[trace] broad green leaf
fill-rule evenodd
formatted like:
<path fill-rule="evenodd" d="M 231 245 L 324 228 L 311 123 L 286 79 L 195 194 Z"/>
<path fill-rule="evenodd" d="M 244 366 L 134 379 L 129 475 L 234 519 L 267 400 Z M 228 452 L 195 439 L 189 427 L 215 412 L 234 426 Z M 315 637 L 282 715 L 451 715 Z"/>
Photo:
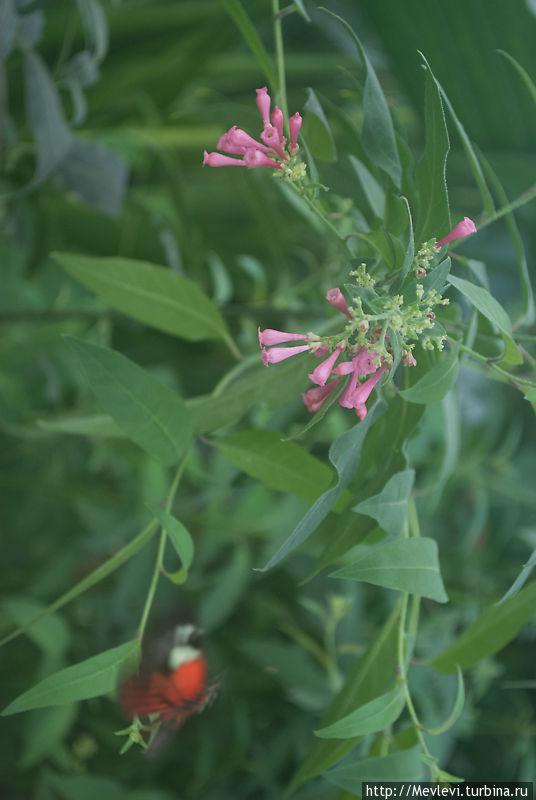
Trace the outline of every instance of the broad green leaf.
<path fill-rule="evenodd" d="M 531 389 L 525 393 L 524 398 L 528 400 L 528 401 L 532 403 L 536 402 L 536 388 Z"/>
<path fill-rule="evenodd" d="M 194 544 L 191 535 L 181 522 L 169 513 L 162 509 L 156 508 L 151 508 L 151 511 L 158 520 L 164 529 L 182 563 L 183 569 L 187 572 L 191 565 L 194 553 Z"/>
<path fill-rule="evenodd" d="M 329 726 L 315 731 L 315 735 L 321 738 L 334 738 L 343 739 L 366 735 L 383 729 L 394 722 L 400 715 L 405 704 L 404 686 L 400 685 L 389 692 L 380 696 L 358 708 L 346 716 Z"/>
<path fill-rule="evenodd" d="M 406 400 L 413 403 L 426 404 L 436 402 L 442 399 L 455 385 L 459 366 L 458 354 L 459 348 L 454 342 L 448 353 L 440 359 L 438 363 L 409 389 L 401 390 L 400 394 Z"/>
<path fill-rule="evenodd" d="M 466 280 L 449 275 L 448 281 L 469 300 L 471 304 L 491 322 L 498 327 L 502 334 L 505 346 L 504 361 L 513 365 L 522 363 L 523 359 L 513 339 L 511 322 L 505 310 L 485 288 L 477 286 Z"/>
<path fill-rule="evenodd" d="M 447 157 L 450 147 L 439 87 L 427 62 L 422 55 L 426 69 L 425 104 L 425 149 L 423 155 L 416 168 L 416 181 L 419 194 L 419 215 L 417 229 L 417 242 L 421 243 L 434 237 L 438 239 L 445 235 L 451 227 L 448 197 L 445 174 Z"/>
<path fill-rule="evenodd" d="M 327 515 L 351 480 L 360 461 L 361 451 L 366 434 L 385 409 L 385 404 L 381 401 L 377 401 L 364 420 L 360 422 L 333 442 L 329 450 L 330 461 L 337 470 L 339 477 L 337 485 L 329 489 L 313 504 L 288 538 L 264 567 L 263 571 L 272 568 L 307 539 Z"/>
<path fill-rule="evenodd" d="M 377 697 L 384 692 L 388 683 L 392 680 L 396 666 L 398 634 L 399 607 L 395 607 L 364 653 L 356 662 L 344 684 L 321 721 L 322 727 L 327 727 L 360 704 L 364 704 Z M 357 737 L 349 740 L 313 739 L 309 750 L 292 780 L 289 790 L 294 790 L 303 782 L 317 776 L 345 755 L 358 741 Z"/>
<path fill-rule="evenodd" d="M 46 757 L 53 756 L 54 751 L 61 743 L 68 734 L 74 723 L 77 715 L 78 707 L 75 703 L 32 711 L 26 731 L 22 752 L 17 766 L 23 770 L 32 768 Z"/>
<path fill-rule="evenodd" d="M 268 487 L 280 491 L 291 493 L 313 503 L 329 486 L 335 477 L 331 469 L 294 442 L 282 441 L 282 434 L 269 430 L 252 430 L 236 433 L 215 442 L 221 453 L 233 464 L 248 474 L 260 480 Z"/>
<path fill-rule="evenodd" d="M 36 708 L 66 704 L 102 695 L 114 690 L 123 671 L 136 663 L 140 655 L 140 643 L 136 640 L 106 651 L 70 667 L 63 669 L 44 679 L 10 703 L 2 712 L 2 717 Z"/>
<path fill-rule="evenodd" d="M 394 536 L 402 535 L 407 519 L 408 510 L 407 501 L 412 489 L 415 475 L 414 470 L 409 470 L 397 473 L 389 479 L 380 493 L 371 497 L 355 506 L 354 511 L 374 518 L 385 531 Z"/>
<path fill-rule="evenodd" d="M 70 274 L 99 296 L 105 303 L 128 315 L 157 329 L 189 340 L 222 339 L 229 343 L 230 339 L 225 323 L 219 311 L 195 283 L 166 268 L 146 262 L 121 258 L 98 258 L 66 253 L 54 253 L 53 258 Z"/>
<path fill-rule="evenodd" d="M 350 154 L 349 160 L 358 178 L 366 198 L 375 216 L 383 219 L 385 207 L 385 193 L 382 187 L 363 163 L 354 156 Z"/>
<path fill-rule="evenodd" d="M 458 684 L 457 693 L 453 709 L 446 721 L 436 728 L 430 729 L 426 729 L 426 732 L 431 735 L 438 735 L 443 733 L 453 726 L 461 714 L 463 710 L 465 699 L 465 690 L 462 670 L 457 665 L 457 672 Z"/>
<path fill-rule="evenodd" d="M 96 415 L 79 417 L 72 416 L 55 419 L 38 419 L 36 423 L 40 429 L 53 433 L 70 434 L 87 436 L 110 437 L 124 437 L 125 433 L 121 430 L 110 416 L 102 414 L 103 415 Z"/>
<path fill-rule="evenodd" d="M 0 604 L 3 619 L 26 630 L 29 638 L 46 654 L 61 660 L 65 653 L 69 640 L 69 632 L 65 621 L 60 617 L 52 614 L 45 617 L 43 613 L 45 609 L 43 604 L 26 597 L 5 597 Z M 37 617 L 39 621 L 33 624 Z"/>
<path fill-rule="evenodd" d="M 386 100 L 375 72 L 356 34 L 348 23 L 338 15 L 323 7 L 322 10 L 334 17 L 343 26 L 353 39 L 358 51 L 366 73 L 363 98 L 363 106 L 364 118 L 361 139 L 364 151 L 373 163 L 389 176 L 397 188 L 400 188 L 402 172 L 392 120 Z"/>
<path fill-rule="evenodd" d="M 524 625 L 532 619 L 536 612 L 536 582 L 533 582 L 502 603 L 488 607 L 479 618 L 472 623 L 444 652 L 429 662 L 438 672 L 454 672 L 458 664 L 462 670 L 468 669 L 482 659 L 498 651 L 514 638 Z"/>
<path fill-rule="evenodd" d="M 69 590 L 52 603 L 41 612 L 36 612 L 31 618 L 19 625 L 17 629 L 0 640 L 0 647 L 23 633 L 33 636 L 30 630 L 42 620 L 104 579 L 139 551 L 152 537 L 158 528 L 157 522 L 154 520 L 131 541 L 118 551 L 109 559 L 94 570 Z"/>
<path fill-rule="evenodd" d="M 190 446 L 192 433 L 188 410 L 181 397 L 137 365 L 118 352 L 71 337 L 64 337 L 76 356 L 92 390 L 104 411 L 110 414 L 127 436 L 153 457 L 167 465 L 175 464 Z"/>
<path fill-rule="evenodd" d="M 36 149 L 36 170 L 32 185 L 40 182 L 52 174 L 67 155 L 74 143 L 74 138 L 65 118 L 59 97 L 48 71 L 40 57 L 32 49 L 24 49 L 24 70 L 26 109 L 29 124 L 34 134 Z"/>
<path fill-rule="evenodd" d="M 322 107 L 313 89 L 308 88 L 308 97 L 304 105 L 304 109 L 308 112 L 304 120 L 304 133 L 310 152 L 314 157 L 324 161 L 332 161 L 336 159 L 336 151 L 335 144 L 330 127 Z"/>
<path fill-rule="evenodd" d="M 438 602 L 447 602 L 448 598 L 444 589 L 439 567 L 437 543 L 430 538 L 417 538 L 396 540 L 371 549 L 365 549 L 355 561 L 331 574 L 330 577 L 362 581 L 432 599 Z"/>
<path fill-rule="evenodd" d="M 419 757 L 420 749 L 416 747 L 409 750 L 405 750 L 380 757 L 361 760 L 357 760 L 353 763 L 338 767 L 323 773 L 323 777 L 331 783 L 358 796 L 363 795 L 362 782 L 379 781 L 383 782 L 392 781 L 418 781 L 422 776 L 424 766 Z"/>
<path fill-rule="evenodd" d="M 239 29 L 244 39 L 255 57 L 269 84 L 274 88 L 278 87 L 278 82 L 268 54 L 258 34 L 256 29 L 244 8 L 242 4 L 239 0 L 223 0 L 223 6 L 232 18 Z"/>

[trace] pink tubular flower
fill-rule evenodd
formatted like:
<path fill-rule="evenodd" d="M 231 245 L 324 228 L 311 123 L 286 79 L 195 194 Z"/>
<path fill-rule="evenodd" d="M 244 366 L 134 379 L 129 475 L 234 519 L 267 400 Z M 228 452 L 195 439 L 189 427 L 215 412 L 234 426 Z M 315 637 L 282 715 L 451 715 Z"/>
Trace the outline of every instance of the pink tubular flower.
<path fill-rule="evenodd" d="M 340 348 L 336 348 L 332 354 L 314 369 L 313 373 L 309 374 L 308 376 L 312 382 L 320 386 L 324 386 L 326 383 L 330 375 L 334 365 L 341 352 Z"/>
<path fill-rule="evenodd" d="M 306 334 L 289 333 L 271 329 L 265 329 L 262 333 L 259 326 L 258 331 L 260 346 L 269 346 L 279 344 L 290 341 L 308 339 Z"/>
<path fill-rule="evenodd" d="M 281 145 L 281 138 L 276 128 L 271 125 L 267 125 L 260 136 L 264 143 L 278 155 L 280 159 L 284 160 L 288 158 Z"/>
<path fill-rule="evenodd" d="M 219 140 L 217 145 L 217 149 L 233 154 L 243 155 L 247 148 L 256 148 L 268 153 L 269 148 L 258 142 L 244 131 L 236 126 L 232 126 L 229 131 L 222 135 Z"/>
<path fill-rule="evenodd" d="M 355 408 L 357 416 L 362 420 L 366 417 L 367 411 L 365 404 L 373 388 L 380 379 L 388 367 L 384 366 L 377 371 L 374 375 L 362 384 L 357 387 L 352 396 L 352 403 L 351 407 Z"/>
<path fill-rule="evenodd" d="M 303 401 L 309 412 L 316 412 L 323 404 L 327 397 L 339 382 L 339 379 L 334 379 L 324 386 L 322 387 L 318 386 L 313 388 L 307 392 L 302 394 Z"/>
<path fill-rule="evenodd" d="M 316 346 L 315 348 L 315 343 L 313 343 L 312 348 L 313 355 L 314 355 L 319 358 L 325 356 L 329 354 L 329 347 L 328 345 L 324 345 Z"/>
<path fill-rule="evenodd" d="M 264 126 L 270 125 L 270 120 L 269 116 L 270 112 L 271 99 L 267 92 L 267 87 L 265 87 L 256 90 L 257 96 L 256 103 L 262 119 Z"/>
<path fill-rule="evenodd" d="M 283 131 L 284 121 L 283 113 L 279 107 L 276 105 L 271 115 L 272 124 L 277 131 L 280 141 L 284 139 Z"/>
<path fill-rule="evenodd" d="M 377 352 L 369 353 L 365 347 L 362 347 L 356 357 L 349 361 L 342 362 L 336 366 L 333 372 L 340 375 L 348 374 L 354 371 L 355 368 L 358 375 L 367 375 L 376 372 L 377 368 L 374 361 L 377 356 Z"/>
<path fill-rule="evenodd" d="M 297 112 L 290 118 L 289 123 L 290 137 L 289 150 L 291 155 L 295 155 L 299 148 L 297 142 L 298 136 L 301 128 L 302 122 L 302 116 Z"/>
<path fill-rule="evenodd" d="M 464 238 L 477 230 L 474 222 L 469 217 L 464 217 L 464 219 L 459 223 L 444 237 L 436 243 L 435 247 L 438 248 L 454 240 Z"/>
<path fill-rule="evenodd" d="M 347 303 L 342 293 L 338 287 L 336 287 L 329 290 L 326 294 L 326 298 L 328 302 L 343 313 L 350 319 L 352 319 L 352 315 L 350 313 L 348 308 Z"/>
<path fill-rule="evenodd" d="M 352 401 L 352 397 L 357 387 L 358 374 L 357 367 L 357 358 L 355 358 L 350 362 L 352 369 L 352 375 L 344 391 L 339 400 L 340 405 L 346 408 L 353 408 L 354 406 Z"/>
<path fill-rule="evenodd" d="M 272 347 L 270 350 L 262 349 L 262 360 L 264 365 L 266 366 L 277 363 L 290 357 L 305 351 L 309 350 L 309 345 L 301 345 L 303 346 L 287 347 Z"/>
<path fill-rule="evenodd" d="M 204 150 L 203 166 L 207 165 L 212 167 L 233 166 L 237 165 L 242 166 L 246 165 L 243 160 L 234 158 L 214 152 L 208 153 Z"/>
<path fill-rule="evenodd" d="M 250 168 L 262 167 L 266 166 L 278 169 L 282 167 L 278 162 L 274 161 L 259 149 L 253 148 L 246 148 L 243 159 L 245 164 Z"/>

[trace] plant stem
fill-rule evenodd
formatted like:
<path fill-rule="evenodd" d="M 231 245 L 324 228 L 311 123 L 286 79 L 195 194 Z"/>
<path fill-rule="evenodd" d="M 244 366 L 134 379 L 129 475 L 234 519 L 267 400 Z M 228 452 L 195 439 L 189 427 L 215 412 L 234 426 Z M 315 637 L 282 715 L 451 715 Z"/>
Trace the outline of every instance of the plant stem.
<path fill-rule="evenodd" d="M 480 354 L 463 344 L 459 342 L 459 348 L 477 360 L 485 364 L 493 370 L 509 381 L 515 384 L 525 385 L 531 387 L 536 387 L 536 383 L 527 379 L 524 379 L 511 374 L 494 363 L 484 356 Z"/>
<path fill-rule="evenodd" d="M 148 592 L 144 606 L 138 631 L 137 638 L 141 641 L 143 637 L 152 605 L 159 577 L 163 567 L 163 561 L 167 536 L 166 530 L 162 526 L 160 536 L 155 564 Z M 180 463 L 175 473 L 165 505 L 165 511 L 169 513 L 171 509 L 186 463 L 187 457 L 187 453 Z"/>
<path fill-rule="evenodd" d="M 284 116 L 286 132 L 289 136 L 288 122 L 289 120 L 288 113 L 288 108 L 286 88 L 285 65 L 284 50 L 282 34 L 282 25 L 279 4 L 279 0 L 272 0 L 272 11 L 274 22 L 274 34 L 276 55 L 278 82 L 278 93 L 282 111 Z"/>

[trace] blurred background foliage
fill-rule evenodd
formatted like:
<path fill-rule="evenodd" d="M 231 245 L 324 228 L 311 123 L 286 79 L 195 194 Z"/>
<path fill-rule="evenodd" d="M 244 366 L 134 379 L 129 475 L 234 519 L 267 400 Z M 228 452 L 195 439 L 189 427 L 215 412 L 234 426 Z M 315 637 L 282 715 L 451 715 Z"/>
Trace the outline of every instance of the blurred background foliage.
<path fill-rule="evenodd" d="M 164 264 L 198 282 L 222 310 L 243 353 L 256 353 L 256 325 L 290 329 L 316 320 L 319 291 L 339 279 L 338 262 L 323 229 L 291 205 L 278 184 L 262 171 L 200 169 L 202 156 L 233 123 L 256 133 L 258 124 L 253 91 L 266 82 L 223 2 L 209 0 L 36 1 L 4 0 L 0 5 L 0 215 L 2 287 L 0 294 L 0 425 L 3 629 L 25 621 L 136 535 L 147 519 L 146 503 L 159 503 L 169 487 L 167 472 L 122 438 L 60 435 L 44 423 L 95 411 L 94 400 L 68 356 L 60 335 L 67 332 L 112 345 L 189 398 L 209 393 L 234 363 L 223 345 L 179 341 L 108 310 L 48 258 L 54 250 L 145 259 Z M 11 717 L 2 723 L 0 795 L 7 798 L 200 798 L 279 798 L 310 747 L 312 732 L 342 678 L 388 615 L 394 596 L 374 587 L 330 581 L 323 572 L 302 586 L 323 546 L 322 527 L 302 552 L 268 575 L 256 572 L 306 510 L 305 501 L 269 490 L 229 465 L 215 448 L 199 443 L 187 469 L 177 506 L 197 545 L 189 583 L 180 588 L 161 582 L 153 614 L 155 631 L 192 616 L 203 625 L 212 672 L 223 675 L 220 696 L 212 708 L 190 721 L 158 759 L 145 759 L 132 750 L 120 759 L 115 731 L 125 724 L 110 698 Z M 536 468 L 533 410 L 520 394 L 473 368 L 460 372 L 458 392 L 427 410 L 409 447 L 424 530 L 439 541 L 443 574 L 453 604 L 431 614 L 425 601 L 420 659 L 442 650 L 451 635 L 503 595 L 536 547 L 534 476 Z M 497 49 L 511 53 L 536 80 L 536 9 L 532 0 L 405 0 L 327 2 L 355 28 L 378 72 L 400 134 L 417 154 L 422 148 L 423 75 L 417 50 L 425 54 L 467 131 L 493 165 L 510 200 L 531 186 L 536 174 L 536 107 L 516 72 Z M 456 726 L 433 743 L 446 769 L 470 780 L 532 780 L 536 771 L 534 710 L 536 629 L 533 623 L 505 650 L 469 671 L 466 710 Z M 309 22 L 296 12 L 284 18 L 289 111 L 302 110 L 310 86 L 321 101 L 335 140 L 315 144 L 321 178 L 340 195 L 341 212 L 353 205 L 368 223 L 374 218 L 346 155 L 359 152 L 360 95 L 354 54 L 339 26 L 306 1 Z M 103 583 L 2 650 L 2 705 L 44 675 L 128 639 L 136 630 L 153 563 L 144 552 Z M 493 292 L 516 318 L 520 305 L 515 251 L 501 221 L 467 245 L 466 254 L 486 263 Z M 448 183 L 454 219 L 479 215 L 482 206 L 453 128 Z M 451 706 L 456 684 L 437 680 L 424 665 L 417 669 L 413 691 L 426 719 L 435 724 Z M 299 413 L 297 400 L 274 412 L 262 405 L 249 413 L 249 426 L 287 431 Z M 347 423 L 334 411 L 307 442 L 320 458 Z M 246 8 L 269 52 L 274 51 L 268 0 L 248 0 Z M 517 214 L 532 274 L 536 243 L 535 204 L 522 207 Z M 297 798 L 351 797 L 319 779 L 297 789 Z M 339 650 L 340 675 L 326 672 L 322 654 Z"/>

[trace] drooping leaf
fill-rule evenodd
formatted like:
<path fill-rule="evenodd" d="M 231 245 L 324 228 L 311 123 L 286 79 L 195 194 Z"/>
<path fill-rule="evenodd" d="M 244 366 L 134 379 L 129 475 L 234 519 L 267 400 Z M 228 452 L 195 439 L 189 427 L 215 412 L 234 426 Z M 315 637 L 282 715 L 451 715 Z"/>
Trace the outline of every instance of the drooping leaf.
<path fill-rule="evenodd" d="M 5 716 L 36 708 L 66 704 L 102 695 L 114 690 L 123 671 L 136 663 L 140 655 L 140 643 L 136 640 L 103 652 L 79 663 L 61 670 L 44 679 L 10 703 L 1 713 Z"/>
<path fill-rule="evenodd" d="M 62 267 L 112 307 L 159 330 L 190 340 L 221 339 L 229 342 L 229 334 L 220 312 L 196 284 L 169 269 L 146 262 L 120 258 L 98 258 L 66 253 L 56 253 L 52 256 Z"/>
<path fill-rule="evenodd" d="M 536 612 L 536 582 L 533 582 L 499 605 L 491 605 L 470 625 L 455 640 L 443 653 L 429 662 L 438 672 L 454 672 L 458 664 L 462 670 L 468 669 L 482 659 L 498 651 L 514 638 L 524 625 L 533 618 Z"/>
<path fill-rule="evenodd" d="M 322 727 L 327 727 L 350 712 L 358 703 L 364 704 L 380 695 L 392 679 L 395 671 L 397 652 L 399 607 L 395 607 L 364 653 L 358 660 L 346 679 L 345 683 L 321 721 Z M 290 789 L 294 791 L 301 783 L 318 775 L 343 757 L 357 742 L 359 737 L 353 739 L 341 740 L 323 739 L 315 738 L 311 743 L 310 749 L 291 782 Z"/>
<path fill-rule="evenodd" d="M 62 161 L 57 172 L 57 176 L 66 188 L 71 190 L 79 196 L 82 200 L 108 216 L 116 216 L 120 213 L 128 177 L 128 165 L 124 157 L 99 143 L 76 139 L 73 144 L 67 156 Z"/>
<path fill-rule="evenodd" d="M 26 113 L 35 138 L 36 154 L 36 171 L 31 185 L 39 183 L 53 173 L 68 154 L 74 143 L 74 138 L 65 118 L 59 97 L 46 67 L 39 56 L 31 50 L 27 49 L 24 54 Z"/>
<path fill-rule="evenodd" d="M 380 545 L 372 549 L 366 547 L 355 561 L 331 574 L 330 577 L 362 581 L 432 599 L 438 602 L 447 602 L 448 598 L 445 592 L 439 566 L 437 543 L 433 539 L 421 538 L 400 539 Z"/>
<path fill-rule="evenodd" d="M 321 738 L 334 738 L 343 739 L 366 735 L 383 729 L 394 722 L 400 715 L 405 704 L 404 687 L 400 685 L 358 708 L 346 716 L 329 726 L 315 731 L 316 735 Z"/>
<path fill-rule="evenodd" d="M 363 501 L 353 508 L 355 512 L 373 517 L 386 532 L 394 536 L 402 535 L 408 517 L 407 501 L 412 489 L 415 475 L 414 470 L 409 470 L 397 473 L 389 479 L 380 493 Z"/>
<path fill-rule="evenodd" d="M 288 538 L 266 565 L 263 570 L 272 568 L 307 539 L 327 515 L 351 480 L 360 460 L 361 450 L 366 434 L 372 425 L 385 409 L 385 405 L 382 401 L 378 401 L 363 420 L 333 442 L 329 451 L 330 460 L 337 470 L 339 477 L 337 485 L 329 489 L 313 504 Z"/>
<path fill-rule="evenodd" d="M 78 9 L 83 23 L 86 35 L 94 51 L 95 58 L 99 61 L 103 59 L 108 49 L 108 29 L 106 16 L 98 0 L 77 0 Z"/>
<path fill-rule="evenodd" d="M 400 392 L 401 396 L 406 400 L 413 403 L 427 404 L 440 401 L 452 388 L 456 382 L 459 364 L 459 347 L 454 343 L 449 351 L 436 365 L 411 387 Z"/>
<path fill-rule="evenodd" d="M 14 3 L 14 0 L 4 0 L 0 5 L 0 64 L 6 59 L 10 53 L 14 42 L 18 21 Z"/>
<path fill-rule="evenodd" d="M 524 586 L 536 564 L 536 550 L 534 550 L 529 559 L 509 589 L 502 598 L 498 601 L 496 605 L 500 605 L 508 599 L 518 593 L 520 589 Z M 535 396 L 536 401 L 536 390 L 534 390 Z"/>
<path fill-rule="evenodd" d="M 194 552 L 194 544 L 190 534 L 183 524 L 172 515 L 164 510 L 156 507 L 152 507 L 151 511 L 158 520 L 166 532 L 168 537 L 181 561 L 183 570 L 187 573 L 192 563 Z"/>
<path fill-rule="evenodd" d="M 511 322 L 505 310 L 485 288 L 477 286 L 470 282 L 449 274 L 448 281 L 466 297 L 477 310 L 491 322 L 498 327 L 502 334 L 505 346 L 504 360 L 508 363 L 513 365 L 522 363 L 523 359 L 513 339 Z"/>
<path fill-rule="evenodd" d="M 450 147 L 439 87 L 426 59 L 422 55 L 426 69 L 425 102 L 425 149 L 423 155 L 416 168 L 416 181 L 419 194 L 419 215 L 417 227 L 417 241 L 421 243 L 434 237 L 438 239 L 445 235 L 451 228 L 449 205 L 445 174 L 447 157 Z"/>
<path fill-rule="evenodd" d="M 417 781 L 422 777 L 424 765 L 420 758 L 420 748 L 416 747 L 409 750 L 405 750 L 380 757 L 361 760 L 357 760 L 353 763 L 335 768 L 323 773 L 323 777 L 331 783 L 358 796 L 363 794 L 362 783 L 378 781 L 384 782 L 393 781 L 399 782 L 404 781 Z"/>
<path fill-rule="evenodd" d="M 92 390 L 102 407 L 115 421 L 128 437 L 153 457 L 167 465 L 175 464 L 190 446 L 192 433 L 188 410 L 180 396 L 137 365 L 118 352 L 71 337 L 65 338 L 77 358 Z"/>
<path fill-rule="evenodd" d="M 306 139 L 308 147 L 313 157 L 317 158 L 324 161 L 332 161 L 336 159 L 336 149 L 335 144 L 331 130 L 323 109 L 313 89 L 308 88 L 308 97 L 304 105 L 304 109 L 309 113 L 304 118 L 303 133 Z"/>
<path fill-rule="evenodd" d="M 462 671 L 458 665 L 457 670 L 458 685 L 456 697 L 453 709 L 451 713 L 444 723 L 437 727 L 432 729 L 427 729 L 427 733 L 431 735 L 439 735 L 445 732 L 454 725 L 454 724 L 460 716 L 463 710 L 465 699 L 465 691 Z"/>
<path fill-rule="evenodd" d="M 358 178 L 366 198 L 374 215 L 382 219 L 384 214 L 385 204 L 385 194 L 384 190 L 365 165 L 354 156 L 350 154 L 349 160 Z"/>

